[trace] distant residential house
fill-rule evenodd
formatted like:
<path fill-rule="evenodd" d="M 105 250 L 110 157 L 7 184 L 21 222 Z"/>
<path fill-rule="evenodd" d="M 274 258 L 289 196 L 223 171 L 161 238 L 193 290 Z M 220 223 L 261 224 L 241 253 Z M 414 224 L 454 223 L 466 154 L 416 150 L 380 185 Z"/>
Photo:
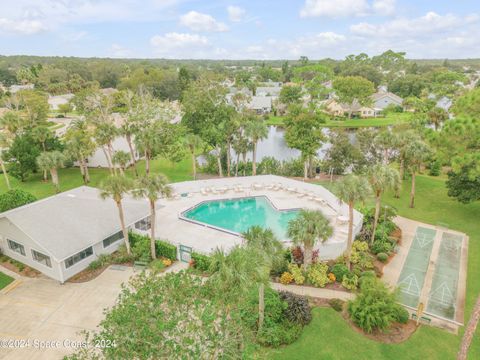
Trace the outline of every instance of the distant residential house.
<path fill-rule="evenodd" d="M 49 95 L 48 102 L 51 110 L 58 110 L 59 106 L 60 105 L 67 104 L 74 96 L 74 94 L 62 94 L 64 95 L 50 96 Z"/>
<path fill-rule="evenodd" d="M 0 214 L 0 249 L 6 255 L 39 271 L 47 276 L 63 283 L 68 279 L 83 270 L 101 254 L 108 254 L 117 250 L 120 245 L 124 243 L 124 239 L 115 202 L 111 199 L 104 200 L 100 198 L 98 189 L 85 186 L 52 196 Z M 149 208 L 145 201 L 128 198 L 123 199 L 124 214 L 126 225 L 129 229 L 143 231 L 148 227 Z"/>
<path fill-rule="evenodd" d="M 278 97 L 280 94 L 282 87 L 280 86 L 260 86 L 256 88 L 256 92 L 255 95 L 258 96 L 267 96 Z"/>
<path fill-rule="evenodd" d="M 328 113 L 334 116 L 348 116 L 349 113 L 351 116 L 356 117 L 366 118 L 371 117 L 375 117 L 377 114 L 374 108 L 367 106 L 362 105 L 356 100 L 351 104 L 340 103 L 334 99 L 330 99 L 325 102 L 325 108 Z"/>
<path fill-rule="evenodd" d="M 23 85 L 11 85 L 9 89 L 9 92 L 13 94 L 19 91 L 24 90 L 33 90 L 34 88 L 34 84 L 27 84 Z"/>
<path fill-rule="evenodd" d="M 402 98 L 390 92 L 389 92 L 380 91 L 372 95 L 372 106 L 374 109 L 383 110 L 387 107 L 391 105 L 400 106 L 402 106 L 403 102 Z"/>
<path fill-rule="evenodd" d="M 445 96 L 441 98 L 436 102 L 436 107 L 442 108 L 444 110 L 448 112 L 451 107 L 453 104 L 452 100 Z"/>
<path fill-rule="evenodd" d="M 271 112 L 272 110 L 272 97 L 270 96 L 253 96 L 250 102 L 247 107 L 252 110 L 253 110 L 258 114 L 267 114 Z"/>

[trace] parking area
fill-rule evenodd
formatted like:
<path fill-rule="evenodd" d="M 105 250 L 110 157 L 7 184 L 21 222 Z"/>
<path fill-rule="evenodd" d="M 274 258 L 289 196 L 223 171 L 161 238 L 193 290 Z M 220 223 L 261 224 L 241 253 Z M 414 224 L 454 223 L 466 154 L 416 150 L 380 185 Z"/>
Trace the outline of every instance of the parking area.
<path fill-rule="evenodd" d="M 134 271 L 129 267 L 110 267 L 99 276 L 91 281 L 83 283 L 66 283 L 62 285 L 55 281 L 47 278 L 17 278 L 15 284 L 5 293 L 0 294 L 0 339 L 17 341 L 17 344 L 29 345 L 22 349 L 5 347 L 0 350 L 0 359 L 59 359 L 74 351 L 75 342 L 82 339 L 80 332 L 84 330 L 94 330 L 104 317 L 103 310 L 112 306 L 121 290 L 121 284 L 127 282 Z M 38 348 L 42 346 L 52 346 L 55 348 Z"/>

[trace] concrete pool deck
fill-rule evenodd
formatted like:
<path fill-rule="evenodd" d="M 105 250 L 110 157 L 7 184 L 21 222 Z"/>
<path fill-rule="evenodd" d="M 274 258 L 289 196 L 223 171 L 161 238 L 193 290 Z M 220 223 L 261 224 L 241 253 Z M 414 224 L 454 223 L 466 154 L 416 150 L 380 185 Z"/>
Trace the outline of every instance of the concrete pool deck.
<path fill-rule="evenodd" d="M 215 249 L 220 248 L 226 251 L 237 245 L 242 244 L 242 238 L 238 235 L 182 219 L 182 213 L 204 201 L 240 198 L 265 195 L 277 209 L 281 210 L 301 208 L 319 210 L 328 218 L 334 229 L 334 235 L 320 246 L 320 257 L 324 259 L 336 258 L 343 253 L 346 248 L 348 225 L 348 208 L 346 204 L 340 204 L 339 200 L 330 192 L 322 186 L 277 176 L 269 175 L 258 176 L 214 179 L 182 182 L 171 184 L 174 192 L 177 196 L 170 200 L 160 199 L 157 214 L 156 234 L 158 238 L 165 239 L 174 244 L 189 247 L 198 252 L 208 254 L 212 253 Z M 354 235 L 360 231 L 363 217 L 359 212 L 354 211 Z M 279 185 L 282 189 L 273 190 L 272 185 Z M 205 191 L 214 188 L 215 192 Z"/>
<path fill-rule="evenodd" d="M 456 333 L 459 326 L 463 325 L 464 321 L 464 314 L 466 286 L 468 248 L 468 235 L 438 226 L 423 223 L 401 217 L 397 217 L 394 221 L 399 226 L 402 231 L 402 242 L 398 249 L 397 253 L 389 263 L 383 268 L 383 279 L 393 287 L 397 287 L 400 276 L 414 239 L 418 228 L 426 228 L 436 231 L 428 265 L 419 298 L 419 303 L 423 303 L 424 307 L 424 315 L 431 318 L 431 324 L 448 330 Z M 436 272 L 442 264 L 438 264 L 440 249 L 445 234 L 452 234 L 463 237 L 462 246 L 460 250 L 460 259 L 457 289 L 455 289 L 456 299 L 454 307 L 455 309 L 455 315 L 453 319 L 448 319 L 431 313 L 427 311 L 432 291 L 432 286 Z M 409 307 L 410 313 L 416 313 L 416 309 Z"/>

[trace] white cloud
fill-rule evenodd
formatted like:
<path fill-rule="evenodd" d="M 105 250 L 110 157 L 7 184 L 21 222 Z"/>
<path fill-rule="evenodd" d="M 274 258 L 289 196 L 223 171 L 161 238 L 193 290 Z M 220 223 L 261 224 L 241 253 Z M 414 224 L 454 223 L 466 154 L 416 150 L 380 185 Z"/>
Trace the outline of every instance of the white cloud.
<path fill-rule="evenodd" d="M 429 37 L 432 33 L 437 34 L 440 32 L 454 29 L 461 26 L 468 21 L 472 23 L 479 19 L 471 15 L 464 18 L 456 16 L 452 14 L 440 15 L 434 12 L 428 12 L 426 15 L 416 18 L 411 19 L 407 18 L 397 18 L 382 24 L 373 24 L 364 22 L 350 26 L 351 32 L 357 35 L 364 36 L 388 37 L 390 38 L 412 36 L 416 38 Z"/>
<path fill-rule="evenodd" d="M 393 15 L 395 12 L 395 6 L 396 0 L 374 0 L 372 6 L 373 9 L 375 13 L 382 15 Z"/>
<path fill-rule="evenodd" d="M 116 43 L 112 44 L 109 50 L 110 57 L 111 56 L 117 58 L 125 58 L 130 57 L 132 53 L 129 49 L 118 44 L 114 44 Z"/>
<path fill-rule="evenodd" d="M 44 25 L 41 21 L 35 20 L 20 20 L 16 21 L 5 18 L 0 18 L 0 32 L 4 32 L 13 33 L 24 35 L 31 35 L 48 30 L 47 26 Z"/>
<path fill-rule="evenodd" d="M 300 17 L 316 17 L 321 16 L 336 17 L 341 17 L 364 14 L 368 8 L 368 4 L 366 0 L 335 0 L 337 1 L 329 0 L 306 0 L 304 6 L 300 12 Z"/>
<path fill-rule="evenodd" d="M 232 22 L 238 22 L 242 21 L 246 13 L 245 9 L 242 8 L 238 6 L 234 6 L 232 5 L 227 7 L 227 10 L 229 18 Z"/>
<path fill-rule="evenodd" d="M 212 49 L 207 37 L 196 34 L 182 33 L 171 32 L 163 35 L 155 35 L 150 40 L 154 53 L 165 58 L 190 58 L 207 57 L 208 52 L 205 50 Z"/>
<path fill-rule="evenodd" d="M 223 32 L 228 30 L 228 27 L 223 23 L 218 21 L 210 15 L 197 12 L 198 11 L 190 11 L 180 17 L 180 24 L 187 27 L 193 31 L 206 32 Z"/>

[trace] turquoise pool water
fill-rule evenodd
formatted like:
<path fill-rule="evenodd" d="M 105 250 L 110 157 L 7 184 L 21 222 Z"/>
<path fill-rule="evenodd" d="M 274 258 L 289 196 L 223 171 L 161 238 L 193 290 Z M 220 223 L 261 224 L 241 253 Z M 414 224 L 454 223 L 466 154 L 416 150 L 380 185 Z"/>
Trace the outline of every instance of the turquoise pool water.
<path fill-rule="evenodd" d="M 183 217 L 196 221 L 238 233 L 246 232 L 252 226 L 257 225 L 263 228 L 270 228 L 280 240 L 288 240 L 287 233 L 288 222 L 297 216 L 298 210 L 279 211 L 275 209 L 267 198 L 263 196 L 253 197 L 235 199 L 206 201 L 183 213 Z"/>

